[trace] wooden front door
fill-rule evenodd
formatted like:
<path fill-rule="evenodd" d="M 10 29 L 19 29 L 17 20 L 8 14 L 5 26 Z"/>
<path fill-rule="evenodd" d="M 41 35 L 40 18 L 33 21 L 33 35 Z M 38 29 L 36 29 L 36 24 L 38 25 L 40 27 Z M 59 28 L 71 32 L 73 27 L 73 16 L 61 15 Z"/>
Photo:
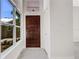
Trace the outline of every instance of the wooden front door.
<path fill-rule="evenodd" d="M 40 16 L 26 16 L 26 47 L 40 47 Z"/>

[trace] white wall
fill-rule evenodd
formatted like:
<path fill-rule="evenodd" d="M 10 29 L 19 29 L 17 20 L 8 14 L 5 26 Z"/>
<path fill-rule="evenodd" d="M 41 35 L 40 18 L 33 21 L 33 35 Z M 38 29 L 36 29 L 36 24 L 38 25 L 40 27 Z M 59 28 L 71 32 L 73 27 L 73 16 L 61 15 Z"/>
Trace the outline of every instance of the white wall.
<path fill-rule="evenodd" d="M 74 38 L 74 42 L 79 42 L 79 6 L 74 6 L 73 9 L 73 26 Z"/>
<path fill-rule="evenodd" d="M 51 42 L 50 37 L 50 13 L 49 15 L 50 11 L 49 13 L 48 8 L 45 12 L 44 10 L 44 18 L 42 22 L 43 24 L 42 31 L 43 29 L 42 36 L 43 34 L 43 39 L 42 40 L 43 44 L 42 48 L 44 48 L 47 52 L 50 59 L 51 49 L 51 45 L 50 40 Z"/>
<path fill-rule="evenodd" d="M 79 6 L 79 0 L 73 0 L 73 6 Z"/>
<path fill-rule="evenodd" d="M 52 0 L 50 1 L 51 5 L 50 3 L 51 8 L 50 6 L 51 10 L 51 36 L 52 50 L 52 59 L 74 59 L 73 48 L 73 9 L 72 0 Z"/>
<path fill-rule="evenodd" d="M 74 50 L 75 59 L 79 59 L 79 42 L 75 42 L 74 45 L 74 49 L 75 51 Z"/>
<path fill-rule="evenodd" d="M 47 51 L 49 58 L 50 59 L 51 59 L 51 44 L 50 40 L 51 42 L 50 35 L 50 0 L 44 0 L 43 3 L 43 9 L 42 22 L 42 48 L 43 48 Z"/>
<path fill-rule="evenodd" d="M 75 54 L 73 55 L 75 55 L 75 59 L 79 59 L 79 6 L 74 6 L 73 9 L 73 27 L 74 39 L 74 50 Z"/>

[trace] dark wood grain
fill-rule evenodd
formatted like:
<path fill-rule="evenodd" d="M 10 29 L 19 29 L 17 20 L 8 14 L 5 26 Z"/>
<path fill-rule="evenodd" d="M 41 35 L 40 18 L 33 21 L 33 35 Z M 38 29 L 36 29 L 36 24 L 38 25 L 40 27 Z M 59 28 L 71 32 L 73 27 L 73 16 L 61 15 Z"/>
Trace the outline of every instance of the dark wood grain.
<path fill-rule="evenodd" d="M 40 16 L 26 16 L 26 47 L 40 47 Z"/>

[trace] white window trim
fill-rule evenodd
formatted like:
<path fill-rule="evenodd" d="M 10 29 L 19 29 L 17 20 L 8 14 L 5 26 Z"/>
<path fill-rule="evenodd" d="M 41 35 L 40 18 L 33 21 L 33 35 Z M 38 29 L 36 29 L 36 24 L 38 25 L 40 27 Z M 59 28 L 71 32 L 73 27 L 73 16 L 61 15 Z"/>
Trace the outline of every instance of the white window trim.
<path fill-rule="evenodd" d="M 9 52 L 10 53 L 23 41 L 21 40 L 19 41 L 15 44 L 10 47 L 3 52 L 1 54 L 1 59 L 4 59 L 8 54 L 9 56 Z"/>

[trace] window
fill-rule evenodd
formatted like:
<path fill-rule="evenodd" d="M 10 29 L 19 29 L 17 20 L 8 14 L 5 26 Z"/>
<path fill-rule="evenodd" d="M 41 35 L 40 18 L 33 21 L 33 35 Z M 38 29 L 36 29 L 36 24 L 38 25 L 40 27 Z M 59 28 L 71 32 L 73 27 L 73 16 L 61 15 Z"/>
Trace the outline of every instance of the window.
<path fill-rule="evenodd" d="M 13 46 L 13 26 L 9 26 L 3 25 L 1 27 L 1 52 L 2 52 L 6 49 L 10 47 L 12 44 Z"/>
<path fill-rule="evenodd" d="M 16 10 L 16 25 L 19 26 L 20 26 L 20 15 Z"/>
<path fill-rule="evenodd" d="M 0 4 L 1 2 L 1 10 L 0 23 L 0 45 L 1 49 L 0 47 L 1 54 L 3 52 L 10 47 L 20 40 L 20 21 L 21 17 L 19 11 L 15 8 L 17 7 L 15 7 L 11 4 L 9 0 L 1 0 Z"/>
<path fill-rule="evenodd" d="M 20 39 L 20 15 L 16 10 L 16 41 L 17 43 Z"/>
<path fill-rule="evenodd" d="M 17 43 L 20 39 L 20 28 L 16 27 L 16 41 Z"/>

